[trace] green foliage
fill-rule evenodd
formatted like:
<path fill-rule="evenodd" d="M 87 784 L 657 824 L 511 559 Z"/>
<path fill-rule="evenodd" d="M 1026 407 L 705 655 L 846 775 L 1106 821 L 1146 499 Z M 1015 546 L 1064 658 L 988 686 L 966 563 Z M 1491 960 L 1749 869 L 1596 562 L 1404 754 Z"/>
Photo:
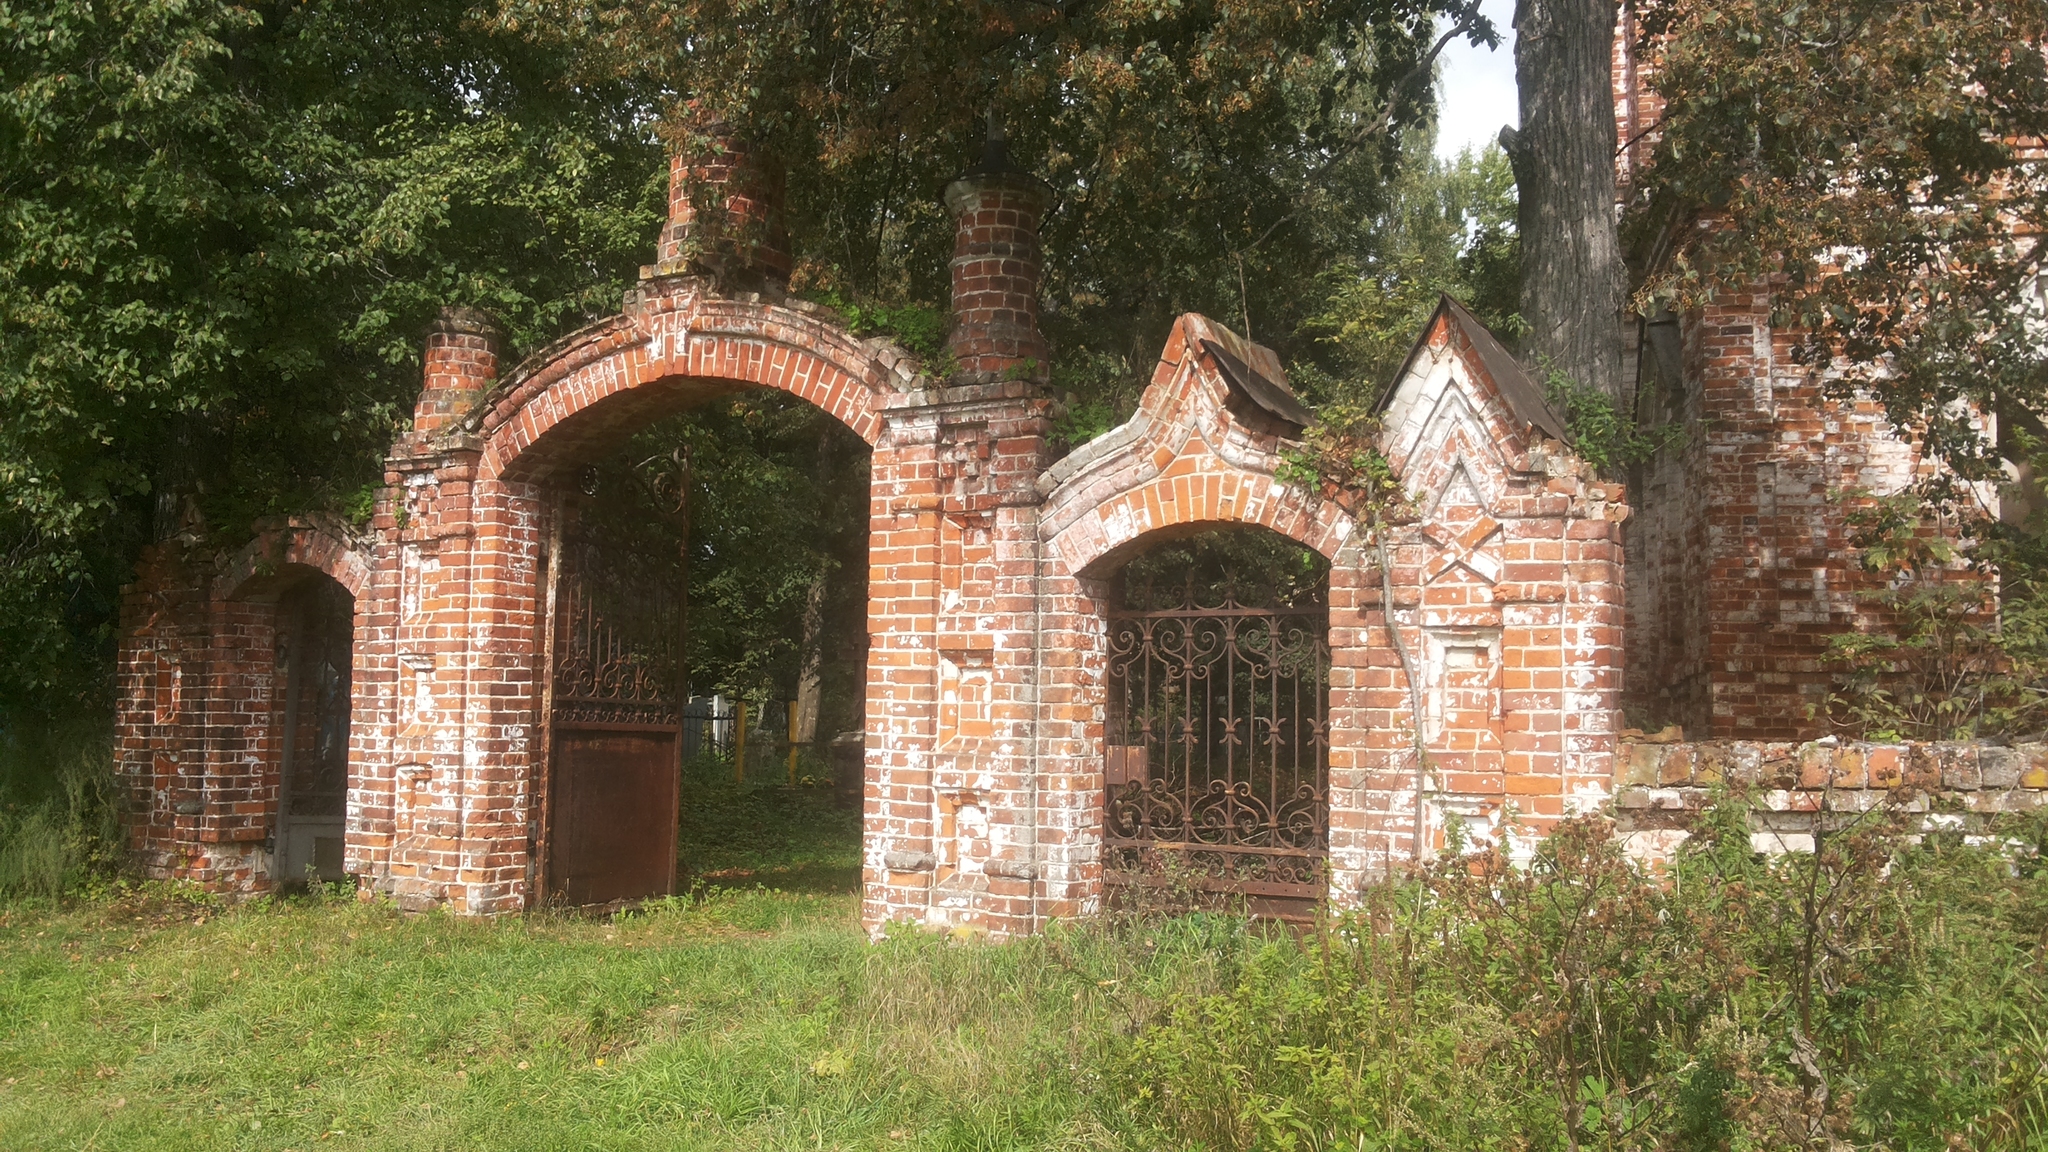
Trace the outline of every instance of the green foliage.
<path fill-rule="evenodd" d="M 1424 120 L 1431 100 L 1429 49 L 1450 24 L 1437 17 L 1477 15 L 1469 0 L 1173 0 L 1169 3 L 934 3 L 930 0 L 868 0 L 823 6 L 791 0 L 737 6 L 718 0 L 586 4 L 555 0 L 497 0 L 497 25 L 544 42 L 576 43 L 580 74 L 718 110 L 785 172 L 799 263 L 795 287 L 864 301 L 937 303 L 946 299 L 952 224 L 933 193 L 979 157 L 991 110 L 1004 122 L 1013 163 L 1047 180 L 1057 196 L 1044 228 L 1043 322 L 1060 363 L 1096 356 L 1122 361 L 1140 377 L 1107 381 L 1103 393 L 1074 388 L 1082 402 L 1104 400 L 1120 420 L 1176 315 L 1192 309 L 1242 325 L 1289 360 L 1323 355 L 1301 325 L 1325 303 L 1325 267 L 1371 247 L 1405 129 Z M 1492 26 L 1476 19 L 1459 34 L 1492 39 Z"/>
<path fill-rule="evenodd" d="M 107 692 L 114 598 L 142 544 L 194 522 L 230 548 L 256 515 L 333 508 L 354 513 L 416 391 L 418 336 L 440 304 L 478 305 L 506 323 L 515 349 L 537 347 L 612 307 L 653 245 L 663 206 L 662 135 L 686 101 L 722 111 L 787 175 L 800 292 L 838 294 L 859 331 L 885 332 L 926 356 L 939 356 L 950 225 L 933 192 L 977 155 L 991 105 L 1008 121 L 1014 159 L 1048 178 L 1060 195 L 1047 227 L 1046 318 L 1079 436 L 1126 413 L 1169 322 L 1183 309 L 1254 318 L 1260 339 L 1314 359 L 1321 345 L 1296 331 L 1323 304 L 1322 268 L 1369 243 L 1403 129 L 1425 117 L 1437 14 L 1470 15 L 1470 0 L 960 6 L 919 0 L 731 5 L 718 0 L 592 5 L 549 0 L 263 3 L 67 0 L 0 9 L 0 651 L 0 714 L 26 716 Z"/>
<path fill-rule="evenodd" d="M 682 876 L 707 877 L 721 883 L 757 880 L 787 889 L 797 882 L 831 883 L 836 890 L 857 890 L 860 874 L 861 815 L 858 808 L 837 808 L 822 764 L 807 758 L 799 768 L 812 783 L 790 788 L 778 763 L 764 772 L 758 764 L 745 780 L 735 781 L 731 759 L 706 755 L 686 765 L 678 844 Z"/>
<path fill-rule="evenodd" d="M 116 808 L 117 781 L 114 776 L 109 735 L 95 723 L 75 717 L 65 723 L 28 733 L 0 735 L 0 897 L 21 896 L 52 899 L 88 886 L 111 875 L 121 859 L 121 841 Z"/>
<path fill-rule="evenodd" d="M 316 894 L 229 907 L 171 886 L 120 888 L 66 905 L 0 903 L 0 1132 L 8 1147 L 289 1148 L 324 1140 L 365 1148 L 683 1147 L 1592 1149 L 2029 1149 L 2048 1139 L 2048 981 L 2041 978 L 2040 934 L 2048 925 L 2048 823 L 2010 818 L 1983 840 L 1921 830 L 1921 816 L 1879 811 L 1825 830 L 1815 852 L 1765 860 L 1750 851 L 1748 807 L 1734 797 L 1717 804 L 1670 872 L 1653 877 L 1625 862 L 1598 818 L 1566 825 L 1521 868 L 1486 850 L 1364 892 L 1362 908 L 1298 934 L 1212 913 L 1055 924 L 1042 936 L 993 946 L 899 930 L 872 945 L 856 925 L 857 894 L 768 868 L 610 918 L 401 916 L 391 905 Z M 719 828 L 770 802 L 767 791 L 705 818 Z"/>
<path fill-rule="evenodd" d="M 1829 380 L 1841 395 L 1874 396 L 1897 426 L 1966 480 L 1996 479 L 2004 446 L 1992 443 L 1974 413 L 1998 413 L 2001 428 L 2037 424 L 2048 409 L 2048 355 L 2039 334 L 2048 180 L 2036 142 L 2048 136 L 2048 4 L 2038 0 L 1933 0 L 1905 5 L 1881 0 L 1642 0 L 1635 8 L 1664 108 L 1652 160 L 1637 182 L 1647 193 L 1633 227 L 1668 238 L 1671 255 L 1642 284 L 1637 310 L 1648 316 L 1661 301 L 1681 308 L 1753 292 L 1768 278 L 1776 331 L 1792 334 L 1807 365 L 1833 367 Z"/>
<path fill-rule="evenodd" d="M 1943 740 L 2017 737 L 2039 731 L 2048 715 L 2048 611 L 2030 567 L 2016 564 L 2003 589 L 1990 575 L 1994 550 L 1956 547 L 1968 531 L 1941 514 L 1951 502 L 1925 499 L 1917 488 L 1882 497 L 1858 490 L 1839 497 L 1864 569 L 1880 575 L 1884 583 L 1857 593 L 1863 617 L 1857 629 L 1831 636 L 1826 660 L 1836 673 L 1836 685 L 1822 705 L 1830 721 L 1845 732 L 1886 740 Z"/>
<path fill-rule="evenodd" d="M 1377 413 L 1371 407 L 1332 403 L 1321 408 L 1316 422 L 1306 430 L 1301 448 L 1284 450 L 1276 479 L 1318 495 L 1334 498 L 1355 514 L 1363 513 L 1373 525 L 1405 513 L 1409 502 L 1389 462 L 1377 447 L 1382 427 Z"/>
<path fill-rule="evenodd" d="M 609 564 L 644 586 L 670 588 L 688 550 L 688 677 L 692 693 L 750 700 L 756 709 L 794 697 L 807 642 L 817 645 L 825 675 L 822 733 L 858 727 L 865 670 L 868 447 L 834 418 L 786 393 L 755 391 L 710 404 L 642 429 L 619 451 L 588 467 L 583 477 L 582 530 Z M 814 584 L 824 584 L 820 635 L 805 636 L 805 609 Z M 688 516 L 678 515 L 672 483 L 677 458 L 688 459 Z"/>
<path fill-rule="evenodd" d="M 1621 412 L 1607 393 L 1582 385 L 1563 372 L 1551 368 L 1545 379 L 1546 399 L 1565 424 L 1573 450 L 1602 476 L 1615 477 L 1630 465 L 1643 462 L 1683 440 L 1685 433 L 1680 425 L 1643 428 L 1637 420 Z"/>
<path fill-rule="evenodd" d="M 533 346 L 611 307 L 652 243 L 661 205 L 660 150 L 641 109 L 616 84 L 564 85 L 565 56 L 479 25 L 466 4 L 369 2 L 257 3 L 68 0 L 0 7 L 0 651 L 0 715 L 27 715 L 105 693 L 113 600 L 138 547 L 197 512 L 230 546 L 254 516 L 336 506 L 381 476 L 380 459 L 418 388 L 418 339 L 442 303 L 479 304 L 508 323 L 516 345 Z"/>
<path fill-rule="evenodd" d="M 829 291 L 819 294 L 818 301 L 840 313 L 849 329 L 860 336 L 881 335 L 886 336 L 908 351 L 933 363 L 927 365 L 927 370 L 940 377 L 946 374 L 944 366 L 935 362 L 945 353 L 950 318 L 943 309 L 917 304 L 891 304 L 853 301 L 838 292 Z"/>
<path fill-rule="evenodd" d="M 1823 833 L 1817 851 L 1765 861 L 1750 850 L 1747 806 L 1730 799 L 1712 814 L 1667 876 L 1649 875 L 1623 859 L 1605 819 L 1568 821 L 1520 868 L 1493 851 L 1443 860 L 1416 880 L 1368 890 L 1362 908 L 1305 938 L 1268 941 L 1221 991 L 1179 994 L 1154 1010 L 1132 1041 L 1106 1053 L 1106 1085 L 1143 1146 L 1239 1148 L 1580 1149 L 2032 1148 L 2048 1137 L 2048 1083 L 2039 1017 L 2048 1006 L 2036 935 L 2048 920 L 2048 897 L 2033 850 L 2044 830 L 2038 820 L 2008 827 L 2017 849 L 1966 846 L 1959 835 L 1920 839 L 1906 817 L 1883 812 Z"/>
<path fill-rule="evenodd" d="M 998 946 L 897 931 L 874 943 L 857 927 L 858 895 L 771 887 L 707 888 L 612 918 L 545 915 L 488 919 L 401 915 L 391 904 L 304 898 L 223 906 L 154 884 L 57 908 L 0 906 L 0 1143 L 11 1148 L 194 1149 L 560 1149 L 890 1148 L 929 1152 L 1117 1145 L 1088 1107 L 1094 1054 L 1137 1014 L 1180 989 L 1210 989 L 1255 940 L 1242 923 L 1215 916 L 1153 926 L 1056 927 L 1043 938 Z"/>
<path fill-rule="evenodd" d="M 1303 448 L 1286 452 L 1277 476 L 1282 482 L 1341 500 L 1348 508 L 1382 518 L 1399 514 L 1406 499 L 1376 443 L 1380 429 L 1373 409 L 1444 293 L 1466 301 L 1495 334 L 1511 342 L 1521 333 L 1519 242 L 1514 230 L 1515 196 L 1511 168 L 1496 145 L 1446 162 L 1433 156 L 1434 131 L 1416 130 L 1405 137 L 1402 165 L 1374 222 L 1372 238 L 1359 254 L 1334 262 L 1324 276 L 1329 290 L 1324 306 L 1302 329 L 1321 345 L 1320 360 L 1300 358 L 1291 367 L 1297 390 L 1317 404 L 1319 421 L 1305 432 Z"/>
<path fill-rule="evenodd" d="M 1052 366 L 1051 384 L 1064 401 L 1052 436 L 1055 448 L 1069 450 L 1109 431 L 1135 411 L 1151 378 L 1137 367 L 1147 362 L 1136 358 L 1137 350 L 1130 355 L 1084 348 L 1056 357 Z"/>
<path fill-rule="evenodd" d="M 1123 566 L 1118 575 L 1124 607 L 1135 609 L 1176 607 L 1190 596 L 1197 603 L 1214 607 L 1230 599 L 1240 604 L 1293 604 L 1322 598 L 1326 589 L 1330 564 L 1316 552 L 1268 529 L 1240 525 L 1216 527 L 1198 534 L 1152 545 Z"/>
<path fill-rule="evenodd" d="M 1446 162 L 1433 156 L 1434 132 L 1416 129 L 1405 138 L 1401 165 L 1389 186 L 1385 204 L 1373 219 L 1371 235 L 1357 250 L 1332 262 L 1322 276 L 1329 296 L 1303 330 L 1323 346 L 1303 376 L 1305 393 L 1317 401 L 1369 406 L 1387 386 L 1444 293 L 1466 303 L 1493 333 L 1512 344 L 1523 332 L 1519 313 L 1520 263 L 1513 175 L 1505 155 L 1495 144 Z"/>

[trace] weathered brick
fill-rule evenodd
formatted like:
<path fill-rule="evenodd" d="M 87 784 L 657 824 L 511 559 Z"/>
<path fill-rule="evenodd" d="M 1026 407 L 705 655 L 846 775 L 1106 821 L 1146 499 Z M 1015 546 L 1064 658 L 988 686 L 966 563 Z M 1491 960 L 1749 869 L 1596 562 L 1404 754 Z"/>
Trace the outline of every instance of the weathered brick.
<path fill-rule="evenodd" d="M 855 337 L 822 309 L 734 289 L 732 271 L 773 274 L 773 202 L 736 148 L 717 172 L 676 162 L 673 181 L 721 184 L 730 217 L 759 224 L 751 249 L 734 237 L 697 237 L 689 198 L 674 192 L 660 257 L 626 308 L 499 377 L 488 323 L 453 317 L 434 330 L 415 427 L 394 445 L 369 531 L 357 539 L 308 523 L 263 538 L 289 565 L 335 577 L 356 598 L 346 869 L 406 906 L 493 915 L 531 903 L 546 800 L 541 780 L 544 583 L 551 489 L 568 464 L 618 442 L 698 389 L 707 397 L 740 385 L 780 389 L 831 413 L 872 445 L 863 919 L 872 929 L 901 919 L 1008 934 L 1100 906 L 1107 575 L 1161 535 L 1218 523 L 1259 524 L 1330 560 L 1330 884 L 1342 896 L 1422 848 L 1438 849 L 1453 814 L 1484 838 L 1505 836 L 1510 810 L 1532 834 L 1613 794 L 1623 624 L 1620 486 L 1597 482 L 1546 429 L 1547 411 L 1515 408 L 1495 377 L 1489 335 L 1449 305 L 1435 316 L 1391 397 L 1385 450 L 1425 516 L 1370 542 L 1338 503 L 1275 478 L 1295 425 L 1249 402 L 1233 371 L 1285 380 L 1274 354 L 1195 314 L 1177 321 L 1133 422 L 1055 464 L 1035 314 L 1038 190 L 1012 173 L 976 173 L 953 185 L 956 378 L 929 380 L 900 349 Z M 152 550 L 124 602 L 120 728 L 130 842 L 147 868 L 242 892 L 272 884 L 263 838 L 275 819 L 280 705 L 271 606 L 246 586 L 269 560 L 246 557 L 222 570 L 168 543 Z M 1644 785 L 1689 783 L 1690 751 L 1644 754 Z M 1438 790 L 1416 811 L 1413 730 L 1421 724 Z"/>

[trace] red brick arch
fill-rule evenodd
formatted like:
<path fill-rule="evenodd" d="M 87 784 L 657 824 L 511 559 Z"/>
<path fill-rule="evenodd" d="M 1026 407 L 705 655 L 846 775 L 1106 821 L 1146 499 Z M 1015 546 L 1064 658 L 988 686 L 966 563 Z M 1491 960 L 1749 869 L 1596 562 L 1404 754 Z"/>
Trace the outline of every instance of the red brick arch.
<path fill-rule="evenodd" d="M 267 526 L 235 555 L 222 571 L 218 585 L 229 600 L 264 599 L 290 584 L 293 570 L 317 572 L 338 581 L 352 598 L 359 594 L 370 575 L 370 560 L 356 547 L 338 523 L 323 517 Z"/>
<path fill-rule="evenodd" d="M 1066 525 L 1048 540 L 1051 550 L 1064 559 L 1068 572 L 1093 575 L 1103 573 L 1151 542 L 1230 523 L 1268 528 L 1333 560 L 1351 532 L 1352 520 L 1330 504 L 1305 498 L 1299 491 L 1261 473 L 1235 468 L 1209 457 L 1175 461 L 1154 478 L 1106 495 L 1085 485 L 1068 492 L 1055 492 L 1047 507 L 1045 520 Z"/>
<path fill-rule="evenodd" d="M 804 399 L 835 417 L 872 445 L 880 435 L 882 410 L 915 381 L 915 363 L 887 342 L 859 340 L 827 310 L 801 303 L 786 305 L 730 299 L 687 299 L 670 308 L 626 313 L 582 330 L 515 369 L 471 419 L 484 448 L 481 477 L 523 481 L 658 418 L 718 395 L 751 387 L 773 388 Z"/>

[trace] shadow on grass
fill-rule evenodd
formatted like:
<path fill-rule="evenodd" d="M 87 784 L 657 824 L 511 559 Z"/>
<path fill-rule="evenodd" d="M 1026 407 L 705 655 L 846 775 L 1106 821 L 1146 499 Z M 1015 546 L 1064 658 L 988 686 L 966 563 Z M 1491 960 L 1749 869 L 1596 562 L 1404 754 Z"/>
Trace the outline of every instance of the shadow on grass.
<path fill-rule="evenodd" d="M 861 813 L 836 807 L 830 787 L 765 780 L 733 781 L 728 761 L 704 758 L 686 767 L 678 839 L 679 889 L 686 891 L 699 884 L 712 889 L 744 890 L 758 887 L 801 894 L 853 895 L 860 889 Z"/>

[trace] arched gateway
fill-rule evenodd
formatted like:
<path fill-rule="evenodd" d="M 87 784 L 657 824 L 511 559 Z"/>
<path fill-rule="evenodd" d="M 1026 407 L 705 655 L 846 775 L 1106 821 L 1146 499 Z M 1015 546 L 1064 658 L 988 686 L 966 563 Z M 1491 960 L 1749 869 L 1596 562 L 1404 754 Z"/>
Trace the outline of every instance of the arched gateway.
<path fill-rule="evenodd" d="M 1540 398 L 1475 321 L 1447 300 L 1387 397 L 1386 453 L 1414 495 L 1415 516 L 1372 541 L 1340 506 L 1275 478 L 1307 419 L 1273 354 L 1192 313 L 1176 323 L 1138 412 L 1123 425 L 1055 462 L 1035 302 L 1043 184 L 997 164 L 961 177 L 946 192 L 957 221 L 951 371 L 943 380 L 887 341 L 857 339 L 827 310 L 782 297 L 770 201 L 733 192 L 728 214 L 756 228 L 744 246 L 699 234 L 682 190 L 660 256 L 620 312 L 500 373 L 489 318 L 452 309 L 434 326 L 413 429 L 394 446 L 373 524 L 359 537 L 300 525 L 251 547 L 321 566 L 354 596 L 344 870 L 408 907 L 503 913 L 555 894 L 599 898 L 659 889 L 659 844 L 633 876 L 565 883 L 565 843 L 548 814 L 581 756 L 614 765 L 612 799 L 577 800 L 627 836 L 657 836 L 674 793 L 630 781 L 632 763 L 672 762 L 672 713 L 655 706 L 565 720 L 556 629 L 563 563 L 553 496 L 579 466 L 655 419 L 741 388 L 778 388 L 827 411 L 871 446 L 862 918 L 1021 933 L 1099 907 L 1104 891 L 1110 596 L 1117 569 L 1153 542 L 1218 524 L 1260 525 L 1329 561 L 1312 701 L 1286 721 L 1287 738 L 1318 740 L 1315 811 L 1286 851 L 1315 860 L 1315 883 L 1341 901 L 1372 875 L 1439 844 L 1452 818 L 1481 838 L 1532 832 L 1607 790 L 1619 660 L 1619 494 L 1582 480 Z M 125 603 L 121 766 L 131 786 L 129 829 L 144 868 L 252 891 L 280 881 L 280 742 L 289 695 L 244 615 L 275 631 L 278 609 L 249 599 L 251 574 L 279 570 L 260 558 L 207 563 L 174 540 L 157 546 Z M 675 164 L 675 183 L 742 179 L 737 148 L 712 165 Z M 656 817 L 635 833 L 620 794 Z"/>

